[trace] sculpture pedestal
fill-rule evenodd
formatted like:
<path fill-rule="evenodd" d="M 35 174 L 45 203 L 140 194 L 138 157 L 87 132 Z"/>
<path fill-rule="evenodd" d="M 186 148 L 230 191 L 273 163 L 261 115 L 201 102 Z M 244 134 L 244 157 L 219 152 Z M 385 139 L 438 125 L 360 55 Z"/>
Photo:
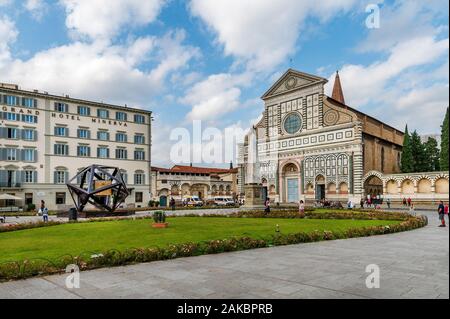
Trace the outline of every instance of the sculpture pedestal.
<path fill-rule="evenodd" d="M 263 209 L 265 208 L 262 189 L 262 188 L 263 187 L 256 183 L 251 183 L 253 184 L 245 184 L 244 188 L 245 190 L 245 202 L 243 206 L 241 206 L 242 211 L 243 210 L 256 209 Z"/>

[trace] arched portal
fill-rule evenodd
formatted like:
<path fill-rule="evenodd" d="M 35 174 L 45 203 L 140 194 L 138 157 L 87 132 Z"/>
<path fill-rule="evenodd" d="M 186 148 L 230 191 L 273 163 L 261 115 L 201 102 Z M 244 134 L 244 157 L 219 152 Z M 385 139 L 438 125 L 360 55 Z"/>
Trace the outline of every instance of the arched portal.
<path fill-rule="evenodd" d="M 384 194 L 383 193 L 383 184 L 382 180 L 378 177 L 374 175 L 366 179 L 364 186 L 365 195 L 375 196 Z"/>
<path fill-rule="evenodd" d="M 190 185 L 186 183 L 184 183 L 181 187 L 181 194 L 184 196 L 191 195 L 190 192 Z"/>
<path fill-rule="evenodd" d="M 201 199 L 205 199 L 208 193 L 209 189 L 208 185 L 204 184 L 195 184 L 191 186 L 191 195 L 196 196 L 197 196 Z"/>
<path fill-rule="evenodd" d="M 316 200 L 321 200 L 325 199 L 326 194 L 325 191 L 325 177 L 322 175 L 318 175 L 315 180 L 316 184 L 315 191 L 316 189 Z"/>
<path fill-rule="evenodd" d="M 166 207 L 168 203 L 169 190 L 166 188 L 164 188 L 160 190 L 158 194 L 159 198 L 159 206 L 162 207 Z"/>
<path fill-rule="evenodd" d="M 299 200 L 299 170 L 297 165 L 293 163 L 288 163 L 283 167 L 282 171 L 283 193 L 283 197 L 286 202 L 291 203 L 297 203 Z"/>

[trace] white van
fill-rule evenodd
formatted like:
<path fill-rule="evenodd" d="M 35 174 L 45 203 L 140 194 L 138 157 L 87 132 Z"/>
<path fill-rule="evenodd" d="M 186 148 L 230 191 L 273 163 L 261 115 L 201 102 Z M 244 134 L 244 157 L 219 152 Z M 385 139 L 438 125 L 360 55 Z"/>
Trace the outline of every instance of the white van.
<path fill-rule="evenodd" d="M 235 204 L 235 203 L 231 197 L 214 197 L 214 205 L 219 206 L 234 206 Z"/>
<path fill-rule="evenodd" d="M 187 206 L 193 206 L 198 207 L 203 206 L 203 201 L 197 196 L 186 196 L 184 197 L 183 198 L 183 203 Z"/>

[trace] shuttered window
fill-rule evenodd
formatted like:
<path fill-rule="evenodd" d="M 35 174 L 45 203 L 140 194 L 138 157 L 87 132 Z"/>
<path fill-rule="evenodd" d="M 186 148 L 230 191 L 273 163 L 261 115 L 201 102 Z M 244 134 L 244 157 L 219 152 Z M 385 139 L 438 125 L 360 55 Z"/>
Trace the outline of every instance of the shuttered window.
<path fill-rule="evenodd" d="M 23 177 L 22 179 L 23 183 L 37 183 L 37 171 L 31 170 L 27 170 L 23 171 Z"/>
<path fill-rule="evenodd" d="M 69 149 L 67 144 L 60 144 L 56 143 L 58 144 L 54 144 L 54 154 L 57 155 L 69 155 Z"/>
<path fill-rule="evenodd" d="M 116 159 L 127 159 L 127 150 L 125 149 L 116 149 Z"/>
<path fill-rule="evenodd" d="M 109 158 L 109 148 L 105 147 L 100 147 L 98 148 L 97 149 L 97 157 L 100 158 Z"/>
<path fill-rule="evenodd" d="M 37 108 L 37 100 L 32 98 L 22 98 L 22 105 L 23 107 L 32 108 Z"/>
<path fill-rule="evenodd" d="M 81 145 L 77 147 L 77 156 L 82 157 L 90 157 L 90 148 L 89 146 Z"/>
<path fill-rule="evenodd" d="M 61 170 L 57 171 L 54 171 L 54 184 L 63 184 L 67 183 L 68 179 L 68 172 L 66 171 Z"/>

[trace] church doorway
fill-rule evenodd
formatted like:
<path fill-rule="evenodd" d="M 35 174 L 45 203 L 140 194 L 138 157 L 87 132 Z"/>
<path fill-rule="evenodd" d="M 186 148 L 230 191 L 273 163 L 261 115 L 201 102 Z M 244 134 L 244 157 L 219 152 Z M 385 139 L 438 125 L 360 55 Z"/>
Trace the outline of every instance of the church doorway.
<path fill-rule="evenodd" d="M 368 196 L 375 197 L 378 195 L 383 195 L 383 183 L 382 181 L 379 177 L 375 176 L 371 176 L 365 181 L 364 186 L 365 195 Z"/>
<path fill-rule="evenodd" d="M 316 188 L 315 186 L 316 192 L 316 200 L 319 201 L 323 200 L 326 196 L 325 189 L 325 180 L 324 176 L 320 175 L 319 174 L 316 178 Z"/>
<path fill-rule="evenodd" d="M 264 178 L 263 177 L 261 181 L 262 189 L 262 195 L 263 195 L 262 197 L 265 203 L 268 198 L 268 193 L 267 180 Z"/>
<path fill-rule="evenodd" d="M 162 207 L 166 207 L 167 205 L 167 196 L 160 196 L 160 201 L 159 206 Z"/>
<path fill-rule="evenodd" d="M 291 203 L 297 202 L 299 201 L 298 188 L 298 179 L 296 178 L 292 178 L 294 179 L 287 179 L 287 192 L 288 202 Z"/>
<path fill-rule="evenodd" d="M 284 197 L 285 202 L 290 203 L 298 203 L 299 199 L 299 171 L 297 166 L 293 163 L 289 163 L 284 166 L 282 171 L 283 177 Z"/>

